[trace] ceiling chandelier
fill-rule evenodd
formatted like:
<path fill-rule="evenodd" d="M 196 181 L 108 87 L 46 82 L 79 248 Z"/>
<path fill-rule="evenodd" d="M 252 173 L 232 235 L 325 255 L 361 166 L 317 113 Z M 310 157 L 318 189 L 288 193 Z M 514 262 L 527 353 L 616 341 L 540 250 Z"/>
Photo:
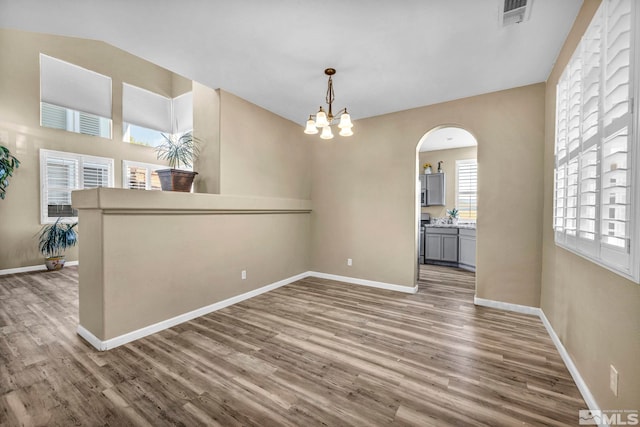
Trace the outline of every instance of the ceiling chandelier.
<path fill-rule="evenodd" d="M 324 72 L 328 77 L 328 86 L 326 96 L 326 102 L 328 105 L 328 110 L 326 113 L 321 105 L 319 111 L 314 115 L 310 115 L 305 128 L 304 133 L 309 134 L 318 134 L 318 129 L 322 129 L 320 137 L 323 139 L 332 139 L 334 136 L 331 129 L 332 122 L 339 118 L 338 128 L 340 128 L 339 135 L 344 136 L 349 136 L 353 135 L 352 129 L 353 125 L 346 108 L 344 108 L 334 115 L 332 111 L 332 104 L 335 98 L 333 87 L 332 77 L 337 71 L 333 68 L 327 68 Z"/>

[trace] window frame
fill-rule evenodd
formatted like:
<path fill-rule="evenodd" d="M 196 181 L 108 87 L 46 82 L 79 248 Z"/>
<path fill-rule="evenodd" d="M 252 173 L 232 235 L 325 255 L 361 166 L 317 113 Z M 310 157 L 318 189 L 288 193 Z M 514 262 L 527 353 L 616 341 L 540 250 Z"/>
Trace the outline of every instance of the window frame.
<path fill-rule="evenodd" d="M 556 86 L 556 104 L 554 161 L 552 226 L 556 245 L 636 283 L 640 283 L 640 174 L 639 117 L 635 102 L 640 97 L 640 81 L 637 75 L 640 68 L 640 7 L 630 0 L 630 14 L 628 98 L 628 111 L 620 116 L 613 122 L 607 123 L 608 115 L 617 107 L 609 107 L 605 101 L 617 83 L 613 78 L 614 73 L 606 77 L 612 63 L 607 62 L 612 55 L 608 45 L 610 34 L 622 34 L 617 27 L 608 28 L 607 23 L 610 0 L 604 0 L 597 11 L 561 75 Z M 606 159 L 612 154 L 606 154 L 605 147 L 613 146 L 618 135 L 626 131 L 626 145 L 626 193 L 623 202 L 618 202 L 616 196 L 611 196 L 611 201 L 605 201 L 606 186 L 615 182 L 610 176 L 617 172 L 618 164 Z M 598 69 L 597 80 L 598 89 L 597 128 L 595 134 L 585 131 L 586 120 L 591 118 L 587 105 L 593 82 L 591 74 L 587 72 L 594 64 L 584 59 L 593 56 L 591 33 L 599 31 Z M 569 166 L 577 161 L 577 181 L 574 185 L 576 192 L 575 236 L 567 232 L 567 211 L 573 209 L 569 204 Z M 625 247 L 618 247 L 606 242 L 604 224 L 626 220 Z M 579 106 L 577 146 L 571 145 L 571 107 Z M 593 161 L 586 162 L 584 158 L 591 155 L 595 148 L 595 188 L 583 188 L 583 181 L 591 179 L 587 167 L 593 167 Z M 606 209 L 621 203 L 627 219 L 617 218 L 615 213 L 607 213 Z M 574 79 L 567 75 L 575 72 L 572 67 L 577 67 L 580 74 L 577 95 L 572 91 L 571 85 L 576 84 Z M 594 222 L 594 232 L 586 230 L 581 223 L 582 218 Z M 594 193 L 595 201 L 583 202 L 587 193 Z M 579 96 L 579 102 L 571 104 L 571 95 Z M 593 213 L 583 214 L 584 209 L 593 207 Z M 586 234 L 593 234 L 593 239 L 585 238 Z M 582 81 L 585 75 L 589 80 Z"/>
<path fill-rule="evenodd" d="M 475 165 L 476 171 L 476 178 L 475 187 L 476 185 L 475 198 L 476 201 L 475 206 L 475 210 L 476 214 L 475 219 L 471 220 L 466 219 L 464 220 L 460 218 L 458 223 L 465 223 L 474 224 L 477 222 L 478 210 L 478 194 L 477 190 L 478 186 L 478 177 L 477 158 L 472 159 L 464 159 L 456 160 L 456 172 L 455 179 L 456 177 L 455 190 L 455 202 L 456 208 L 460 211 L 459 199 L 460 191 L 460 170 L 462 165 L 468 165 L 472 164 Z"/>
<path fill-rule="evenodd" d="M 70 193 L 76 190 L 84 189 L 84 177 L 82 172 L 84 163 L 93 163 L 106 165 L 108 172 L 108 183 L 107 187 L 114 187 L 114 159 L 110 158 L 67 152 L 45 149 L 39 149 L 40 171 L 40 221 L 41 225 L 54 223 L 58 217 L 49 217 L 48 212 L 48 192 L 47 163 L 48 159 L 52 157 L 65 159 L 77 162 L 76 177 L 77 188 L 71 188 Z M 66 223 L 71 223 L 77 221 L 78 217 L 61 217 L 61 222 Z"/>

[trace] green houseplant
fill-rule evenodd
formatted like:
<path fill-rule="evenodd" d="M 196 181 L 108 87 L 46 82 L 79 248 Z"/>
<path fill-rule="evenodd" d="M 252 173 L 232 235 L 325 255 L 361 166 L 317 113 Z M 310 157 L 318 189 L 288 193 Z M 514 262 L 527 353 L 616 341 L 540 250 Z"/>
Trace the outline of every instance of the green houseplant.
<path fill-rule="evenodd" d="M 9 184 L 9 178 L 13 176 L 14 170 L 18 168 L 20 164 L 19 160 L 11 154 L 9 149 L 3 146 L 0 146 L 0 199 L 5 199 L 6 193 L 6 189 Z"/>
<path fill-rule="evenodd" d="M 457 224 L 458 220 L 459 210 L 456 208 L 454 208 L 450 210 L 447 210 L 447 214 L 449 215 L 449 218 L 453 224 Z"/>
<path fill-rule="evenodd" d="M 170 169 L 166 169 L 156 170 L 160 179 L 162 190 L 167 191 L 174 191 L 189 192 L 197 172 L 178 169 L 181 167 L 191 168 L 195 159 L 199 153 L 199 140 L 193 136 L 192 132 L 187 132 L 181 135 L 173 134 L 161 134 L 164 138 L 164 143 L 156 147 L 157 158 L 161 160 L 167 160 L 169 164 Z"/>
<path fill-rule="evenodd" d="M 77 244 L 77 231 L 75 228 L 78 223 L 61 223 L 61 218 L 57 218 L 55 223 L 45 225 L 41 230 L 39 236 L 39 249 L 45 258 L 45 264 L 48 270 L 59 270 L 64 267 L 65 259 L 64 250 Z"/>

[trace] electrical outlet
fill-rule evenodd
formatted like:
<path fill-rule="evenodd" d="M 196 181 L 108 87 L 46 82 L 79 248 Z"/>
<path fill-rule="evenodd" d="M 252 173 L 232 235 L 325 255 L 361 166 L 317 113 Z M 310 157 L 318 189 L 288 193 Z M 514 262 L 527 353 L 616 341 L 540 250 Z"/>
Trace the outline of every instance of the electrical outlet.
<path fill-rule="evenodd" d="M 247 276 L 246 270 L 242 270 L 241 273 L 241 279 L 244 280 L 248 277 Z"/>
<path fill-rule="evenodd" d="M 610 388 L 614 395 L 617 396 L 618 394 L 618 372 L 613 365 L 610 365 Z"/>
<path fill-rule="evenodd" d="M 350 258 L 347 259 L 347 264 L 348 266 L 352 266 L 352 259 Z"/>

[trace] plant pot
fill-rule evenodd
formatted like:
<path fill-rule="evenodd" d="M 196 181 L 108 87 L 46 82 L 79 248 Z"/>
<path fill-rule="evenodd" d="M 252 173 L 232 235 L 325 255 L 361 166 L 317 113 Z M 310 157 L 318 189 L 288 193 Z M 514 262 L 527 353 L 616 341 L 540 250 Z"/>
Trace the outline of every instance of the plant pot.
<path fill-rule="evenodd" d="M 63 255 L 64 256 L 60 256 L 45 258 L 45 265 L 48 271 L 55 271 L 60 270 L 64 267 L 65 261 L 65 256 Z"/>
<path fill-rule="evenodd" d="M 195 176 L 198 172 L 180 170 L 178 169 L 162 169 L 156 171 L 160 180 L 162 191 L 169 191 L 190 192 Z"/>

